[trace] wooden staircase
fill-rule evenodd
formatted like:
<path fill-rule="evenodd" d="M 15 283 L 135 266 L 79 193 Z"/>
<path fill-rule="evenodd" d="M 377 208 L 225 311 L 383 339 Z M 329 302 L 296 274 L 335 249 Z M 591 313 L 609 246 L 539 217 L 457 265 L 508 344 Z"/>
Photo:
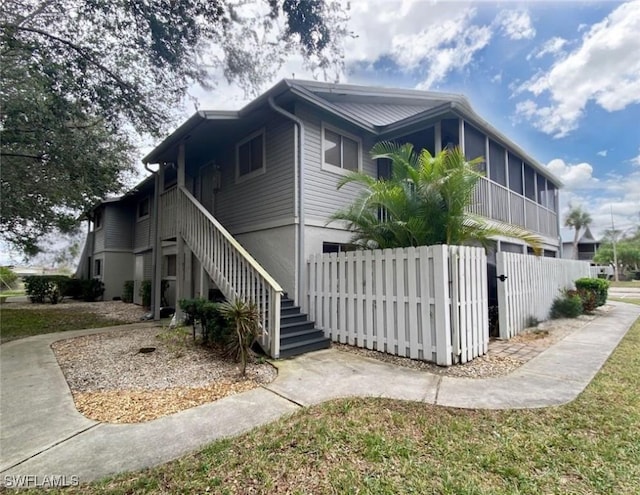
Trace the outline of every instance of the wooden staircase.
<path fill-rule="evenodd" d="M 325 349 L 330 346 L 330 339 L 324 336 L 324 332 L 315 328 L 315 322 L 309 320 L 308 315 L 302 313 L 300 306 L 295 306 L 295 302 L 291 299 L 290 300 L 285 292 L 281 300 L 280 327 L 280 358 L 290 357 L 317 350 Z"/>
<path fill-rule="evenodd" d="M 175 229 L 168 220 L 162 223 L 163 233 L 166 226 L 165 236 L 170 235 L 181 236 L 188 247 L 201 263 L 204 269 L 227 300 L 239 299 L 251 302 L 257 305 L 261 315 L 261 326 L 264 332 L 259 342 L 263 350 L 273 358 L 289 357 L 329 347 L 330 341 L 300 309 L 283 291 L 279 284 L 266 271 L 197 200 L 186 188 L 181 186 L 163 195 L 163 204 L 169 212 L 172 205 L 176 209 L 175 220 Z M 280 308 L 280 311 L 269 312 L 271 306 Z"/>

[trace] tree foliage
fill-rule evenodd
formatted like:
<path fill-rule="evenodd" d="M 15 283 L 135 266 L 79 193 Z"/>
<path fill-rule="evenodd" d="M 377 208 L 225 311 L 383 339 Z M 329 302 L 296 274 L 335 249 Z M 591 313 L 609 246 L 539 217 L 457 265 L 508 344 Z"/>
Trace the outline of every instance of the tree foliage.
<path fill-rule="evenodd" d="M 583 210 L 580 206 L 574 207 L 570 206 L 570 210 L 565 219 L 564 226 L 574 229 L 573 250 L 573 258 L 578 260 L 578 242 L 580 237 L 580 233 L 583 228 L 587 228 L 591 223 L 592 219 L 589 213 Z"/>
<path fill-rule="evenodd" d="M 352 243 L 367 248 L 389 248 L 441 244 L 461 244 L 475 241 L 487 246 L 490 237 L 500 235 L 523 239 L 539 252 L 541 248 L 541 238 L 519 227 L 487 219 L 469 212 L 473 199 L 473 192 L 481 176 L 477 169 L 480 159 L 467 161 L 459 148 L 447 149 L 433 156 L 426 150 L 416 153 L 411 144 L 398 145 L 392 142 L 382 142 L 375 145 L 371 152 L 372 159 L 391 159 L 391 177 L 387 179 L 376 179 L 363 172 L 352 172 L 339 182 L 339 188 L 350 183 L 359 184 L 364 187 L 355 202 L 332 216 L 332 221 L 345 221 L 353 232 Z"/>
<path fill-rule="evenodd" d="M 181 0 L 153 0 L 134 2 L 123 0 L 5 0 L 0 8 L 1 100 L 2 215 L 0 224 L 6 240 L 29 253 L 36 251 L 38 237 L 54 228 L 69 232 L 79 212 L 107 194 L 121 190 L 124 172 L 132 165 L 133 134 L 159 136 L 171 126 L 189 88 L 196 83 L 211 89 L 220 73 L 248 91 L 258 92 L 262 83 L 277 70 L 288 55 L 298 51 L 312 68 L 329 74 L 341 64 L 341 40 L 345 33 L 345 14 L 334 0 Z"/>

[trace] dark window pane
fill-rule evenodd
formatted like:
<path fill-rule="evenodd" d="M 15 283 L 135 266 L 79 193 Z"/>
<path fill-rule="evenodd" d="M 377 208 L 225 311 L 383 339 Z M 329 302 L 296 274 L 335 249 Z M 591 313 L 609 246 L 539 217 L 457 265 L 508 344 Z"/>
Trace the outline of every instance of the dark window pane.
<path fill-rule="evenodd" d="M 239 173 L 240 176 L 247 174 L 251 171 L 251 142 L 243 143 L 239 148 L 239 155 L 238 159 Z"/>
<path fill-rule="evenodd" d="M 343 153 L 343 168 L 354 171 L 358 169 L 358 143 L 346 137 L 342 137 Z"/>
<path fill-rule="evenodd" d="M 555 212 L 556 208 L 556 197 L 555 195 L 556 191 L 556 187 L 552 184 L 548 182 L 547 183 L 547 207 Z"/>
<path fill-rule="evenodd" d="M 529 199 L 535 201 L 535 172 L 531 166 L 525 163 L 524 168 L 524 174 L 525 196 Z"/>
<path fill-rule="evenodd" d="M 545 177 L 541 176 L 542 175 L 537 175 L 537 183 L 538 203 L 543 206 L 547 207 L 547 200 L 546 181 Z"/>
<path fill-rule="evenodd" d="M 465 156 L 467 160 L 472 160 L 480 157 L 484 162 L 478 166 L 480 171 L 486 171 L 486 158 L 485 135 L 467 123 L 465 121 L 465 131 L 464 135 L 465 145 Z"/>
<path fill-rule="evenodd" d="M 341 149 L 340 145 L 341 141 L 341 136 L 338 134 L 329 130 L 325 129 L 324 142 L 324 162 L 327 164 L 333 165 L 337 167 L 341 167 Z"/>
<path fill-rule="evenodd" d="M 522 164 L 521 160 L 517 157 L 509 153 L 508 161 L 509 171 L 509 188 L 513 191 L 522 194 L 524 193 L 522 179 Z"/>
<path fill-rule="evenodd" d="M 452 148 L 459 145 L 459 119 L 443 119 L 441 122 L 441 140 L 442 138 L 441 149 L 444 149 L 448 147 Z"/>
<path fill-rule="evenodd" d="M 490 139 L 489 146 L 489 167 L 490 179 L 501 185 L 506 186 L 505 149 Z"/>
<path fill-rule="evenodd" d="M 263 135 L 259 135 L 250 141 L 251 148 L 251 171 L 260 170 L 263 166 Z"/>

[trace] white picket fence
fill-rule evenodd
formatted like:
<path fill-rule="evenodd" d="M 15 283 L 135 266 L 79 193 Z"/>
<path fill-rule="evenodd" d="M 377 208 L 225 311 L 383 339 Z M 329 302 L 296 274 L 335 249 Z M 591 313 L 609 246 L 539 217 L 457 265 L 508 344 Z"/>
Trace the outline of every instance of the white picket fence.
<path fill-rule="evenodd" d="M 613 277 L 614 275 L 614 271 L 613 266 L 609 265 L 597 265 L 593 266 L 590 266 L 590 275 L 592 278 L 596 278 L 604 276 L 604 278 Z"/>
<path fill-rule="evenodd" d="M 590 266 L 588 262 L 504 252 L 497 252 L 496 257 L 496 268 L 498 278 L 502 275 L 507 276 L 504 281 L 498 280 L 498 297 L 500 338 L 508 339 L 518 334 L 527 327 L 532 318 L 542 322 L 548 319 L 553 300 L 561 294 L 561 290 L 567 288 L 575 288 L 573 281 L 579 278 L 590 277 Z"/>
<path fill-rule="evenodd" d="M 468 361 L 486 353 L 488 344 L 487 283 L 486 256 L 482 248 L 439 245 L 383 250 L 371 250 L 315 255 L 308 262 L 308 307 L 311 318 L 333 341 L 445 365 Z"/>

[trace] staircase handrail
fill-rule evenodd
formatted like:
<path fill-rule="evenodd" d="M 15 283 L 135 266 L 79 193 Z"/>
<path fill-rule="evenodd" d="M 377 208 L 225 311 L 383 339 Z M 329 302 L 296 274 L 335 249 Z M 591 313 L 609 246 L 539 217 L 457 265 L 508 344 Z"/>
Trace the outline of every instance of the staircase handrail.
<path fill-rule="evenodd" d="M 204 208 L 201 204 L 183 185 L 178 188 L 208 220 L 216 227 L 226 240 L 251 266 L 271 287 L 275 291 L 280 293 L 284 292 L 282 288 L 278 283 L 242 246 L 215 218 L 209 211 Z"/>

